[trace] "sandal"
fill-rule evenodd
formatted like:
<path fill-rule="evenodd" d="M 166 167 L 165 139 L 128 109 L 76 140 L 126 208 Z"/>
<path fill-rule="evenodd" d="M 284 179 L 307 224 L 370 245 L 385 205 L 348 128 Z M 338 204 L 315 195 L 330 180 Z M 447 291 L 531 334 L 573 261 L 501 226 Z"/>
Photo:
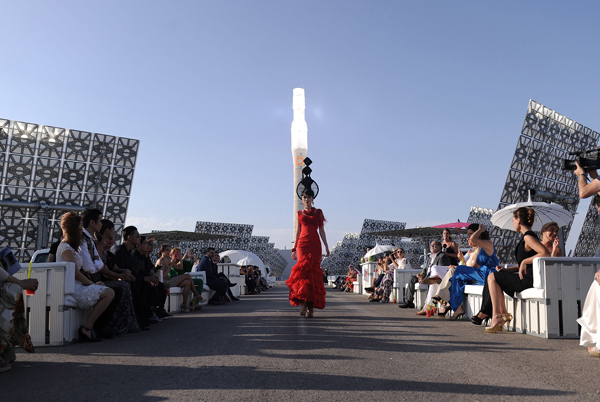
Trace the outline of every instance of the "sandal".
<path fill-rule="evenodd" d="M 442 304 L 438 310 L 438 316 L 443 317 L 447 316 L 446 315 L 450 310 L 450 305 L 448 304 Z M 444 309 L 442 312 L 442 308 Z"/>
<path fill-rule="evenodd" d="M 189 313 L 190 311 L 186 304 L 184 303 L 183 302 L 180 306 L 180 312 L 185 313 Z"/>
<path fill-rule="evenodd" d="M 97 337 L 94 332 L 93 329 L 88 328 L 82 325 L 79 329 L 78 331 L 79 339 L 80 342 L 97 342 L 102 340 L 102 338 Z M 89 331 L 91 335 L 89 336 L 84 333 L 83 330 Z"/>
<path fill-rule="evenodd" d="M 437 295 L 432 297 L 432 300 L 438 303 L 442 303 L 443 301 L 443 299 L 439 296 Z"/>
<path fill-rule="evenodd" d="M 487 322 L 489 319 L 489 317 L 480 318 L 479 315 L 480 314 L 478 314 L 471 317 L 471 322 L 475 325 L 481 325 L 485 321 L 487 326 Z"/>

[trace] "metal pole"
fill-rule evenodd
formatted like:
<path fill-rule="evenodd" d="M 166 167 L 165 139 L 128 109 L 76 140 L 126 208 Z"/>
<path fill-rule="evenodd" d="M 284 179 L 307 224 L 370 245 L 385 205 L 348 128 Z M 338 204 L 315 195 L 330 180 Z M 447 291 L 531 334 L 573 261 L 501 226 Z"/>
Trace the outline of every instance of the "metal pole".
<path fill-rule="evenodd" d="M 12 201 L 0 200 L 0 207 L 20 209 L 23 208 L 37 208 L 38 226 L 36 240 L 36 249 L 38 250 L 47 246 L 49 239 L 49 214 L 51 210 L 56 210 L 78 212 L 82 211 L 87 207 L 57 204 L 47 204 L 44 200 L 37 203 L 33 202 Z"/>

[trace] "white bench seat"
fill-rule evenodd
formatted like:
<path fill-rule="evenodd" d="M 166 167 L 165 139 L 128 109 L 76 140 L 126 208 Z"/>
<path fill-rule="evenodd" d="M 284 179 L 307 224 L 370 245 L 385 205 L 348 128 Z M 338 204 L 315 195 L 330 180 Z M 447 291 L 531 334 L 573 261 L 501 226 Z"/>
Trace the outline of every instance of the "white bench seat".
<path fill-rule="evenodd" d="M 534 287 L 515 293 L 514 297 L 505 295 L 507 310 L 513 315 L 510 330 L 544 338 L 579 338 L 579 326 L 575 320 L 579 317 L 590 284 L 594 279 L 594 275 L 600 268 L 600 258 L 588 257 L 546 257 L 533 259 L 533 269 Z M 481 306 L 483 286 L 467 285 L 464 290 L 467 297 L 467 315 L 474 315 L 480 310 Z"/>
<path fill-rule="evenodd" d="M 78 336 L 78 329 L 85 321 L 89 315 L 89 309 L 78 309 L 72 296 L 75 288 L 75 264 L 68 262 L 55 262 L 53 263 L 38 263 L 32 264 L 31 277 L 38 280 L 38 288 L 35 294 L 31 296 L 24 296 L 25 309 L 28 313 L 28 328 L 34 347 L 47 346 L 60 346 L 68 344 L 76 340 Z M 26 279 L 28 269 L 24 267 L 13 275 L 19 279 Z"/>

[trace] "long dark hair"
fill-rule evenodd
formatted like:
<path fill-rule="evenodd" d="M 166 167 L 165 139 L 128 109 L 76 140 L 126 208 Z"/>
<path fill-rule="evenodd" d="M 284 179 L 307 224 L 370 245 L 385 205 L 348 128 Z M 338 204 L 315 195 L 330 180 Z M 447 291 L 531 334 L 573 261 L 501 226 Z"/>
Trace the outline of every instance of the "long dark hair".
<path fill-rule="evenodd" d="M 535 217 L 535 211 L 531 208 L 525 207 L 521 207 L 519 208 L 513 212 L 513 217 L 521 220 L 521 224 L 528 227 L 532 227 L 534 223 Z"/>
<path fill-rule="evenodd" d="M 67 212 L 62 216 L 61 221 L 61 226 L 63 233 L 63 240 L 71 246 L 74 250 L 78 251 L 82 241 L 82 233 L 79 227 L 82 220 L 81 216 L 74 212 Z"/>

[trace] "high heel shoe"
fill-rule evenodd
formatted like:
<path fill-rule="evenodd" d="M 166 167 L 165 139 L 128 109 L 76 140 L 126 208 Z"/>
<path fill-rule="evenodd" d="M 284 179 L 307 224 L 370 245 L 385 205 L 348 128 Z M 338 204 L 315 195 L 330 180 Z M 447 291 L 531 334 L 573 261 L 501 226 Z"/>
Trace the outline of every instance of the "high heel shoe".
<path fill-rule="evenodd" d="M 314 315 L 313 311 L 309 311 L 311 310 L 308 311 L 306 316 L 309 318 L 315 317 L 314 316 Z"/>
<path fill-rule="evenodd" d="M 443 304 L 438 310 L 438 316 L 443 317 L 445 317 L 450 310 L 450 305 L 448 304 Z M 444 308 L 444 310 L 442 313 L 441 308 Z"/>
<path fill-rule="evenodd" d="M 488 322 L 490 317 L 487 317 L 481 318 L 477 315 L 475 315 L 471 317 L 471 322 L 475 325 L 482 325 L 482 323 L 485 323 L 487 326 L 487 322 Z"/>
<path fill-rule="evenodd" d="M 305 315 L 306 317 L 307 308 L 305 304 L 303 304 L 302 307 L 300 314 L 300 316 L 304 317 Z"/>
<path fill-rule="evenodd" d="M 504 322 L 504 318 L 502 314 L 495 316 L 500 318 L 500 322 L 497 325 L 484 328 L 486 333 L 491 333 L 502 332 L 503 330 Z"/>
<path fill-rule="evenodd" d="M 102 338 L 97 337 L 94 332 L 93 329 L 88 328 L 82 325 L 79 329 L 78 331 L 79 339 L 80 342 L 98 342 L 102 340 Z M 91 336 L 86 335 L 83 331 L 84 329 L 90 332 Z"/>
<path fill-rule="evenodd" d="M 456 310 L 453 315 L 450 316 L 450 321 L 454 321 L 459 320 L 465 315 L 465 311 L 461 304 L 458 308 L 461 309 L 461 312 L 457 314 L 456 315 Z"/>
<path fill-rule="evenodd" d="M 462 312 L 457 315 L 453 315 L 449 317 L 449 320 L 454 321 L 462 319 L 462 318 L 465 314 L 466 313 Z"/>
<path fill-rule="evenodd" d="M 511 322 L 513 318 L 512 314 L 508 313 L 509 314 L 504 314 L 502 315 L 503 325 L 507 324 L 506 325 L 508 331 L 510 328 L 510 322 Z"/>

